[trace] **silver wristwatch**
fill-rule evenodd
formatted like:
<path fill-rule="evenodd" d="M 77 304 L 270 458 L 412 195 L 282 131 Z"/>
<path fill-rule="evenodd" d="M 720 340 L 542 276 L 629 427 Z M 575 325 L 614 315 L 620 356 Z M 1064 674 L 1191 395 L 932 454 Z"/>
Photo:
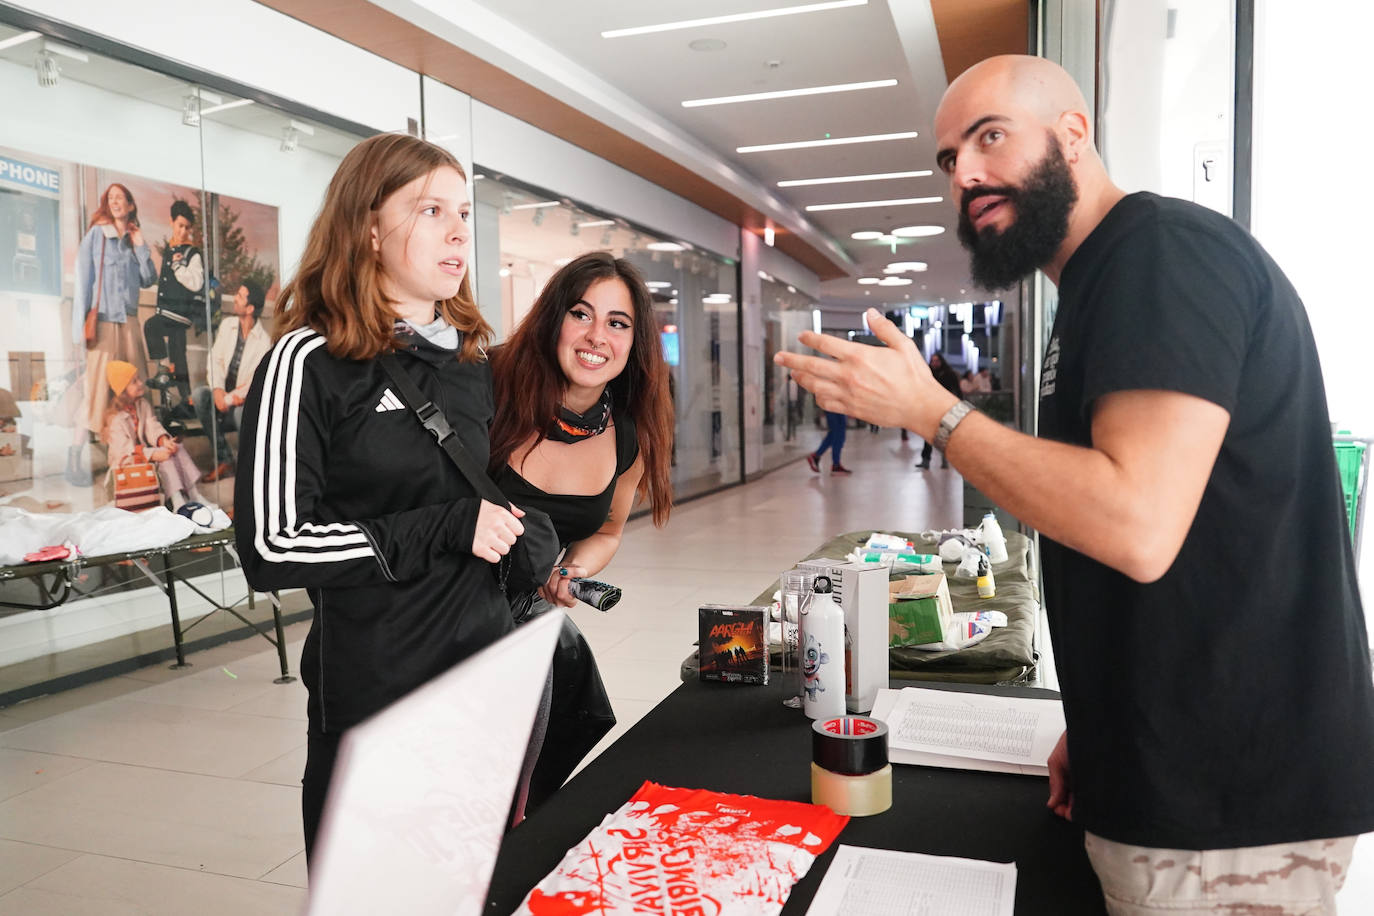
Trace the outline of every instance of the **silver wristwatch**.
<path fill-rule="evenodd" d="M 969 414 L 975 411 L 975 406 L 966 400 L 960 400 L 945 413 L 940 422 L 933 444 L 934 449 L 944 453 L 951 435 L 960 422 Z"/>

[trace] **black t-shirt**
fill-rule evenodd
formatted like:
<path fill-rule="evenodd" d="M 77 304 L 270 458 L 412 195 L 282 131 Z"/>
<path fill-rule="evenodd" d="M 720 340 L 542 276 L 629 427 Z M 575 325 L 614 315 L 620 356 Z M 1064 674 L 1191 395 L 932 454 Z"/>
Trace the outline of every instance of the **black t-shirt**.
<path fill-rule="evenodd" d="M 1077 824 L 1106 838 L 1135 845 L 1195 849 L 1240 847 L 1357 834 L 1374 829 L 1374 699 L 1366 633 L 1317 353 L 1305 311 L 1292 285 L 1258 244 L 1233 221 L 1194 204 L 1141 193 L 1121 200 L 1075 252 L 1061 276 L 1059 308 L 1041 379 L 1040 435 L 1089 447 L 1093 404 L 1101 396 L 1121 390 L 1172 390 L 1193 395 L 1225 407 L 1231 419 L 1191 528 L 1175 563 L 1159 581 L 1144 585 L 1045 538 L 1043 560 L 1047 610 L 1064 696 Z"/>
<path fill-rule="evenodd" d="M 616 467 L 614 475 L 606 489 L 596 495 L 582 495 L 549 493 L 531 484 L 507 464 L 495 476 L 495 482 L 510 501 L 521 508 L 534 507 L 548 513 L 563 547 L 594 534 L 608 518 L 616 485 L 621 475 L 633 465 L 639 454 L 635 423 L 627 413 L 618 410 L 613 413 L 614 424 L 602 435 L 614 435 L 616 443 Z"/>

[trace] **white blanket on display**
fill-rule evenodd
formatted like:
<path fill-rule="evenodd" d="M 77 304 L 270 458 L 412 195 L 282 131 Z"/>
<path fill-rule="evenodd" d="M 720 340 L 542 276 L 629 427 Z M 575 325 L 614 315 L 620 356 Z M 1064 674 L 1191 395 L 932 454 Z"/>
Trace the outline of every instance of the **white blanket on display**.
<path fill-rule="evenodd" d="M 211 526 L 201 527 L 187 518 L 160 507 L 136 513 L 110 507 L 85 512 L 40 514 L 12 507 L 0 506 L 0 565 L 17 565 L 24 562 L 24 556 L 47 546 L 72 543 L 84 557 L 130 552 L 168 546 L 195 534 L 229 527 L 230 521 L 220 509 L 214 509 L 215 519 Z"/>

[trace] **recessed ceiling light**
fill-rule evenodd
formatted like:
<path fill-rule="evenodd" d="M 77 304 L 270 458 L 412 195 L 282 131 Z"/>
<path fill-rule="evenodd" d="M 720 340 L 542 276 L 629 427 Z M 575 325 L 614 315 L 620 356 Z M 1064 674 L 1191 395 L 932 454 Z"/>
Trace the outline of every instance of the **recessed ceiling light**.
<path fill-rule="evenodd" d="M 893 179 L 927 177 L 934 173 L 930 170 L 909 171 L 821 178 L 784 180 L 777 183 L 777 187 L 791 187 L 828 184 Z"/>
<path fill-rule="evenodd" d="M 871 285 L 881 283 L 880 278 L 874 277 L 860 277 L 857 282 L 862 285 Z"/>
<path fill-rule="evenodd" d="M 570 257 L 563 257 L 561 258 L 555 259 L 553 263 L 558 266 L 564 266 L 570 263 L 574 259 Z"/>
<path fill-rule="evenodd" d="M 671 281 L 646 281 L 645 285 L 650 289 L 662 289 L 671 287 Z"/>
<path fill-rule="evenodd" d="M 847 92 L 879 88 L 885 88 L 897 85 L 897 79 L 884 79 L 853 83 L 828 85 L 717 97 L 686 100 L 681 102 L 682 107 L 690 108 L 797 97 Z"/>
<path fill-rule="evenodd" d="M 515 205 L 510 208 L 513 210 L 519 210 L 534 209 L 558 206 L 560 204 L 556 201 L 547 201 L 543 202 L 538 202 Z"/>
<path fill-rule="evenodd" d="M 0 50 L 4 50 L 32 40 L 41 37 L 41 33 L 37 31 L 26 31 L 15 35 L 0 42 Z"/>
<path fill-rule="evenodd" d="M 711 38 L 695 39 L 687 45 L 692 50 L 702 52 L 713 52 L 723 50 L 728 46 L 723 40 Z"/>
<path fill-rule="evenodd" d="M 892 230 L 891 234 L 897 237 L 904 238 L 911 238 L 932 236 L 944 233 L 946 229 L 941 226 L 931 225 L 918 225 L 912 226 L 900 227 Z"/>
<path fill-rule="evenodd" d="M 876 240 L 883 237 L 883 233 L 876 230 L 862 230 L 851 233 L 851 238 L 855 240 Z"/>
<path fill-rule="evenodd" d="M 738 147 L 736 153 L 746 153 L 783 150 L 875 142 L 905 139 L 914 139 L 919 135 L 916 131 L 894 133 L 798 141 Z"/>
<path fill-rule="evenodd" d="M 894 276 L 888 276 L 879 281 L 879 286 L 904 286 L 912 284 L 913 280 L 906 278 Z"/>
<path fill-rule="evenodd" d="M 653 251 L 678 252 L 685 250 L 685 246 L 672 242 L 652 242 L 647 245 L 646 248 Z"/>
<path fill-rule="evenodd" d="M 242 107 L 254 104 L 254 99 L 241 99 L 236 101 L 227 103 L 220 104 L 207 108 L 201 109 L 201 115 L 209 115 L 214 113 L 236 108 Z"/>
<path fill-rule="evenodd" d="M 923 197 L 917 198 L 864 201 L 830 204 L 809 205 L 805 209 L 811 212 L 893 206 L 912 205 L 930 203 L 937 203 L 943 201 L 943 197 Z"/>
<path fill-rule="evenodd" d="M 602 219 L 600 220 L 595 220 L 579 222 L 576 224 L 580 228 L 586 228 L 606 226 L 611 226 L 615 225 L 615 221 L 611 219 Z"/>
<path fill-rule="evenodd" d="M 751 12 L 732 14 L 605 31 L 600 34 L 604 38 L 617 38 L 658 32 L 745 21 L 797 14 L 816 12 L 866 5 L 869 0 L 831 0 L 824 2 L 791 6 Z"/>
<path fill-rule="evenodd" d="M 928 270 L 928 266 L 927 262 L 911 261 L 904 262 L 895 262 L 888 264 L 885 269 L 885 273 L 921 272 Z"/>

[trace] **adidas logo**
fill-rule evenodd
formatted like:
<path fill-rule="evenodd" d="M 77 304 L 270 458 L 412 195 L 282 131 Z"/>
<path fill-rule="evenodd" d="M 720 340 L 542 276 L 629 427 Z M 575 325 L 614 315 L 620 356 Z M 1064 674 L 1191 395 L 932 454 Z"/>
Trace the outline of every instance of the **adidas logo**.
<path fill-rule="evenodd" d="M 390 388 L 385 389 L 379 402 L 374 409 L 377 413 L 398 410 L 404 410 L 405 406 L 396 395 L 392 392 Z"/>

